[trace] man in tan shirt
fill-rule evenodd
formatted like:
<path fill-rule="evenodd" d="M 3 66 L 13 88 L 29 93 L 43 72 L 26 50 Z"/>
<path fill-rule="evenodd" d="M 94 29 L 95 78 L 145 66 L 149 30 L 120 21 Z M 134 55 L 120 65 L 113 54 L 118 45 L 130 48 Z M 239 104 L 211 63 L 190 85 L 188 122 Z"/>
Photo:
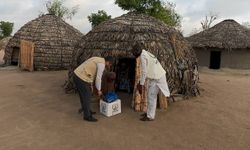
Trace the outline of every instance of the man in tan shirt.
<path fill-rule="evenodd" d="M 100 57 L 94 57 L 90 58 L 84 62 L 74 70 L 74 77 L 73 75 L 74 82 L 78 91 L 80 98 L 81 107 L 84 113 L 83 114 L 83 119 L 87 121 L 96 122 L 97 120 L 92 116 L 93 112 L 90 110 L 90 106 L 91 98 L 93 90 L 93 83 L 95 80 L 95 86 L 97 90 L 97 95 L 100 96 L 102 95 L 101 87 L 101 83 L 103 72 L 105 68 L 110 69 L 110 66 L 111 68 L 113 62 L 113 58 L 109 56 L 104 58 Z"/>

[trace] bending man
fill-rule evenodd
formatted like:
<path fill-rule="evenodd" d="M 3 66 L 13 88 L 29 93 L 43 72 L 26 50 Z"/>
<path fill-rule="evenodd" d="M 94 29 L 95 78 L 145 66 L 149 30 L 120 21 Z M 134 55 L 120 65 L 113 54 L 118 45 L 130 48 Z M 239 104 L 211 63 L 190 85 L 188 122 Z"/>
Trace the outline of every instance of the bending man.
<path fill-rule="evenodd" d="M 90 108 L 90 104 L 93 90 L 93 83 L 95 79 L 95 86 L 97 90 L 97 95 L 100 96 L 102 95 L 101 86 L 102 77 L 105 67 L 105 65 L 108 70 L 111 66 L 113 61 L 113 58 L 109 56 L 104 58 L 98 57 L 93 57 L 89 59 L 84 62 L 74 70 L 74 74 L 73 76 L 74 82 L 77 88 L 80 98 L 81 107 L 84 113 L 83 114 L 83 119 L 87 121 L 95 122 L 98 120 L 92 116 L 96 112 L 92 112 Z"/>
<path fill-rule="evenodd" d="M 148 96 L 148 102 L 147 113 L 143 114 L 143 118 L 139 120 L 146 121 L 151 121 L 155 119 L 155 115 L 157 103 L 157 96 L 159 92 L 160 89 L 167 98 L 168 96 L 169 98 L 170 94 L 168 86 L 166 79 L 166 72 L 163 68 L 158 60 L 154 55 L 149 52 L 145 50 L 144 50 L 138 43 L 133 46 L 132 51 L 133 55 L 137 58 L 140 57 L 141 61 L 141 74 L 140 81 L 137 86 L 137 90 L 138 89 L 140 94 L 142 94 L 142 89 L 145 88 L 144 86 L 146 78 L 149 80 L 147 98 Z"/>

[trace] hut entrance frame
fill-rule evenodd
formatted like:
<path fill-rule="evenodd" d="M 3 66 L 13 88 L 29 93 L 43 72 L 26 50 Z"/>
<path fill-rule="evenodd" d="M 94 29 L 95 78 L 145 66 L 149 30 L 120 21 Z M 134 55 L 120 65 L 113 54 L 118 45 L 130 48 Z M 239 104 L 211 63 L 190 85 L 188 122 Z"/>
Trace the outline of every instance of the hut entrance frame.
<path fill-rule="evenodd" d="M 20 59 L 19 63 L 19 67 L 24 70 L 33 71 L 34 69 L 34 65 L 33 61 L 34 57 L 34 43 L 33 43 L 29 41 L 21 40 L 21 48 L 20 55 L 19 59 Z"/>
<path fill-rule="evenodd" d="M 221 63 L 221 51 L 211 51 L 210 54 L 210 64 L 209 68 L 212 69 L 220 69 Z"/>
<path fill-rule="evenodd" d="M 13 47 L 13 48 L 11 56 L 11 65 L 17 66 L 19 62 L 20 48 L 21 47 Z"/>
<path fill-rule="evenodd" d="M 116 90 L 121 91 L 123 91 L 129 93 L 133 93 L 134 86 L 135 82 L 135 75 L 136 63 L 136 59 L 134 58 L 127 57 L 123 57 L 118 59 L 115 67 L 115 71 L 117 76 L 116 82 L 115 84 Z"/>

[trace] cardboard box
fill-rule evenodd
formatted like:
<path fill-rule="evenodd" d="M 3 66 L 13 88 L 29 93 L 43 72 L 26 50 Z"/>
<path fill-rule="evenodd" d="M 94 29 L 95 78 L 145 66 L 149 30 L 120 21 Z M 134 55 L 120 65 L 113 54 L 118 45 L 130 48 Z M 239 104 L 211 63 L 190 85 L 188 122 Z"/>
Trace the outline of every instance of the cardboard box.
<path fill-rule="evenodd" d="M 120 101 L 119 99 L 111 103 L 108 103 L 102 100 L 100 100 L 100 112 L 106 116 L 108 117 L 116 115 L 120 113 L 121 113 L 121 99 Z"/>

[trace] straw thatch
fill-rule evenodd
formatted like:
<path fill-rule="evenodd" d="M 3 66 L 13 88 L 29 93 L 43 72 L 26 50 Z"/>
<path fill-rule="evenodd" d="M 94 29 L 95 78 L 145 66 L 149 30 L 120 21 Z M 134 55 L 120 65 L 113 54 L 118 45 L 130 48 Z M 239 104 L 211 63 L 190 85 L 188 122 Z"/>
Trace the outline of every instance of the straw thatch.
<path fill-rule="evenodd" d="M 83 35 L 77 30 L 68 24 L 60 18 L 53 15 L 47 15 L 43 15 L 36 19 L 29 22 L 22 27 L 10 40 L 6 48 L 5 58 L 6 65 L 9 65 L 11 63 L 11 59 L 13 48 L 20 48 L 20 40 L 27 40 L 32 42 L 35 44 L 34 57 L 34 70 L 51 70 L 68 69 L 71 61 L 71 58 L 74 47 Z"/>
<path fill-rule="evenodd" d="M 65 86 L 67 92 L 74 88 L 72 80 L 72 71 L 84 61 L 92 56 L 105 56 L 110 55 L 114 56 L 117 60 L 122 57 L 133 57 L 130 51 L 134 42 L 142 42 L 147 50 L 151 52 L 158 57 L 159 60 L 167 72 L 167 78 L 169 85 L 172 94 L 183 94 L 188 96 L 192 96 L 198 94 L 197 79 L 197 72 L 195 72 L 196 64 L 196 56 L 191 46 L 183 37 L 179 32 L 174 29 L 167 26 L 162 22 L 152 17 L 140 14 L 129 13 L 105 22 L 96 27 L 85 36 L 83 38 L 79 45 L 78 49 L 74 52 L 72 65 L 69 71 L 69 79 Z"/>
<path fill-rule="evenodd" d="M 4 60 L 3 59 L 5 51 L 5 48 L 8 42 L 11 37 L 7 37 L 0 40 L 0 65 L 4 64 Z"/>
<path fill-rule="evenodd" d="M 11 37 L 6 37 L 0 40 L 0 50 L 4 50 L 7 44 Z"/>
<path fill-rule="evenodd" d="M 194 35 L 193 35 L 186 39 L 191 42 L 192 46 L 198 48 L 203 48 L 207 47 L 225 49 L 241 49 L 250 48 L 250 30 L 245 27 L 241 25 L 235 21 L 230 19 L 221 22 L 211 28 Z"/>

